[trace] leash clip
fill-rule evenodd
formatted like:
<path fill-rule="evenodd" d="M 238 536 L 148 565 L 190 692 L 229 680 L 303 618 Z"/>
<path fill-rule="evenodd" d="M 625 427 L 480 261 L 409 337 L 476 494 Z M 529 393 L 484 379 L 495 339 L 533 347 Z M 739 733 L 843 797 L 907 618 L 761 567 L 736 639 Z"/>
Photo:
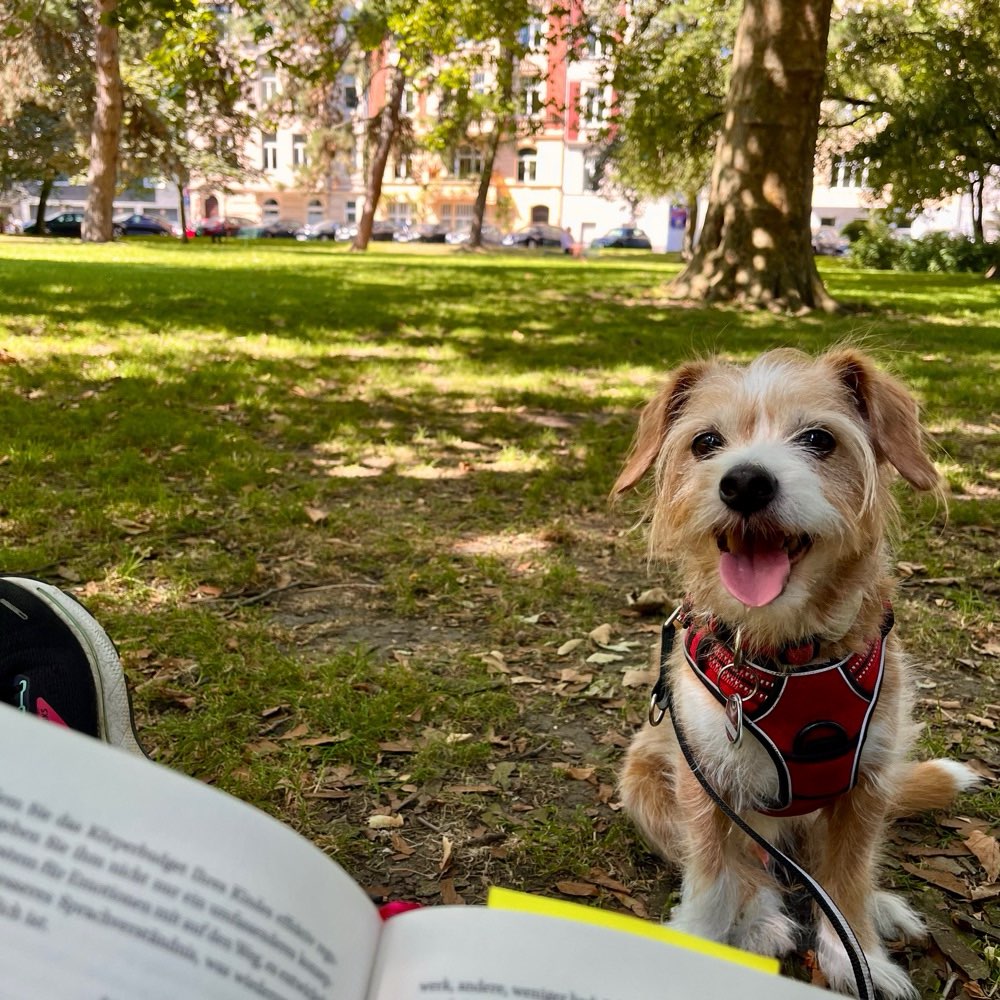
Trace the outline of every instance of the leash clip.
<path fill-rule="evenodd" d="M 759 687 L 759 678 L 754 672 L 753 683 L 753 688 L 744 700 L 737 690 L 726 700 L 725 709 L 725 733 L 728 740 L 734 747 L 739 747 L 743 734 L 743 702 L 752 698 L 757 694 Z M 734 641 L 733 659 L 732 663 L 725 665 L 716 678 L 716 685 L 721 689 L 722 678 L 729 669 L 737 672 L 743 665 L 745 661 L 743 646 L 742 628 L 737 628 Z"/>
<path fill-rule="evenodd" d="M 674 624 L 683 609 L 683 604 L 677 606 L 664 621 L 661 628 L 661 639 L 659 661 L 659 675 L 652 691 L 648 714 L 648 720 L 651 726 L 658 726 L 666 715 L 670 704 L 670 690 L 667 671 L 669 655 L 672 649 L 676 632 Z"/>

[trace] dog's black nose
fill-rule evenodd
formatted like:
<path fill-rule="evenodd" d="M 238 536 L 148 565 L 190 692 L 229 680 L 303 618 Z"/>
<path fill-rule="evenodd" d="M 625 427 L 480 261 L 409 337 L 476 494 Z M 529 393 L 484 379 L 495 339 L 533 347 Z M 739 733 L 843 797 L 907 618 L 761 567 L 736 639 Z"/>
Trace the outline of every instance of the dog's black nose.
<path fill-rule="evenodd" d="M 770 472 L 760 466 L 745 463 L 729 470 L 720 481 L 719 496 L 728 507 L 744 515 L 749 515 L 763 509 L 774 499 L 778 492 L 778 482 Z"/>

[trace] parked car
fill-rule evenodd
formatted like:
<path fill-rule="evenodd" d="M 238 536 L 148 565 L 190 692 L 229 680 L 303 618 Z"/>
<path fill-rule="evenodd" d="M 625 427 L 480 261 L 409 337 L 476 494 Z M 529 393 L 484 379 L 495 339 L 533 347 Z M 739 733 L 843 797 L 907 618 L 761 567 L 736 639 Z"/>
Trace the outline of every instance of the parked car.
<path fill-rule="evenodd" d="M 84 213 L 80 211 L 71 211 L 62 213 L 45 221 L 46 235 L 63 237 L 80 238 Z M 36 222 L 23 226 L 23 235 L 39 235 Z M 124 231 L 122 225 L 113 221 L 112 228 L 114 239 L 122 236 Z"/>
<path fill-rule="evenodd" d="M 542 247 L 563 247 L 564 234 L 562 230 L 555 226 L 547 224 L 532 224 L 503 237 L 502 246 L 531 248 Z"/>
<path fill-rule="evenodd" d="M 345 228 L 343 224 L 331 219 L 302 226 L 295 234 L 295 238 L 300 241 L 309 241 L 313 240 L 324 241 L 339 239 L 338 230 Z"/>
<path fill-rule="evenodd" d="M 500 245 L 504 236 L 497 227 L 484 223 L 481 233 L 481 243 L 485 245 Z M 467 226 L 448 232 L 445 237 L 446 242 L 453 245 L 462 245 L 468 242 L 470 234 L 470 227 Z"/>
<path fill-rule="evenodd" d="M 416 226 L 410 225 L 405 225 L 394 232 L 392 239 L 397 242 L 410 243 L 416 242 L 425 243 L 442 243 L 446 241 L 447 229 L 441 224 L 421 224 Z"/>
<path fill-rule="evenodd" d="M 236 236 L 242 228 L 256 225 L 252 220 L 240 217 L 225 217 L 213 216 L 200 221 L 195 230 L 197 236 Z"/>
<path fill-rule="evenodd" d="M 286 218 L 282 218 L 273 221 L 254 226 L 252 230 L 240 234 L 262 238 L 296 238 L 297 233 L 304 227 L 301 220 Z"/>
<path fill-rule="evenodd" d="M 157 216 L 141 214 L 133 214 L 131 215 L 118 217 L 114 221 L 121 226 L 125 235 L 140 235 L 179 236 L 179 228 L 167 220 Z"/>
<path fill-rule="evenodd" d="M 812 235 L 812 247 L 813 253 L 818 255 L 841 256 L 847 253 L 850 245 L 849 239 L 837 232 L 835 228 L 827 226 L 818 228 Z"/>
<path fill-rule="evenodd" d="M 591 246 L 595 248 L 620 248 L 650 250 L 652 249 L 650 240 L 643 230 L 633 227 L 616 227 L 604 235 L 593 240 Z"/>

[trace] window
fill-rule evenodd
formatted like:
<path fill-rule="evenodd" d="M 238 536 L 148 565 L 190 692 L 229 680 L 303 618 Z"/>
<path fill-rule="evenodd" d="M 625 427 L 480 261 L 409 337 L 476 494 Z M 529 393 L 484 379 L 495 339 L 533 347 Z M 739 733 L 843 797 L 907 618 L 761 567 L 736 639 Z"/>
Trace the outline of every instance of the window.
<path fill-rule="evenodd" d="M 599 127 L 603 125 L 607 117 L 607 106 L 604 88 L 590 87 L 581 93 L 581 118 L 584 125 L 590 127 Z"/>
<path fill-rule="evenodd" d="M 471 89 L 473 93 L 481 95 L 487 93 L 488 87 L 487 74 L 482 71 L 473 71 L 471 81 Z"/>
<path fill-rule="evenodd" d="M 831 188 L 839 187 L 850 188 L 866 187 L 868 171 L 867 161 L 853 161 L 842 154 L 834 158 L 831 168 L 830 184 Z"/>
<path fill-rule="evenodd" d="M 307 223 L 313 225 L 321 221 L 324 216 L 324 210 L 322 200 L 315 198 L 309 201 L 307 208 Z"/>
<path fill-rule="evenodd" d="M 389 221 L 397 225 L 409 224 L 413 218 L 413 205 L 406 201 L 397 200 L 389 203 L 387 211 Z"/>
<path fill-rule="evenodd" d="M 298 167 L 302 167 L 306 165 L 308 161 L 306 136 L 302 134 L 294 134 L 292 142 L 292 158 L 293 166 Z"/>
<path fill-rule="evenodd" d="M 608 47 L 605 41 L 598 33 L 598 29 L 595 25 L 591 25 L 584 43 L 584 57 L 592 59 L 600 59 L 608 54 Z"/>
<path fill-rule="evenodd" d="M 521 98 L 522 113 L 529 117 L 537 115 L 542 109 L 543 104 L 542 91 L 542 86 L 540 82 L 536 80 L 527 80 L 522 83 Z"/>
<path fill-rule="evenodd" d="M 474 215 L 474 205 L 470 203 L 467 204 L 457 204 L 454 206 L 455 210 L 455 216 L 456 226 L 469 225 Z"/>
<path fill-rule="evenodd" d="M 483 161 L 481 151 L 469 146 L 459 148 L 455 153 L 453 173 L 459 178 L 467 178 L 480 175 L 483 169 Z"/>
<path fill-rule="evenodd" d="M 449 202 L 444 204 L 440 205 L 438 213 L 440 223 L 447 228 L 452 228 L 452 206 Z"/>
<path fill-rule="evenodd" d="M 585 191 L 599 191 L 602 173 L 601 157 L 599 153 L 589 149 L 584 155 L 583 166 L 583 187 Z"/>
<path fill-rule="evenodd" d="M 532 148 L 525 148 L 518 151 L 517 176 L 518 182 L 527 183 L 535 182 L 537 178 L 537 151 Z"/>
<path fill-rule="evenodd" d="M 549 207 L 545 205 L 536 205 L 531 208 L 531 223 L 549 223 Z"/>
<path fill-rule="evenodd" d="M 411 161 L 409 156 L 400 156 L 395 160 L 393 168 L 393 175 L 395 179 L 400 180 L 408 179 L 412 176 L 411 167 Z"/>
<path fill-rule="evenodd" d="M 277 137 L 275 132 L 262 133 L 262 164 L 264 170 L 273 170 L 277 169 L 278 158 L 277 153 Z"/>
<path fill-rule="evenodd" d="M 530 51 L 540 51 L 545 47 L 546 39 L 546 25 L 544 21 L 533 17 L 525 26 L 520 29 L 518 39 L 521 45 L 525 46 Z"/>
<path fill-rule="evenodd" d="M 261 103 L 266 105 L 274 99 L 279 93 L 277 77 L 275 71 L 271 69 L 266 69 L 261 72 L 260 83 L 260 97 Z"/>
<path fill-rule="evenodd" d="M 358 95 L 355 77 L 352 75 L 343 77 L 343 86 L 344 102 L 347 108 L 353 110 L 358 106 Z"/>
<path fill-rule="evenodd" d="M 402 113 L 408 116 L 414 115 L 417 110 L 418 99 L 416 91 L 411 86 L 407 85 L 404 90 L 401 109 Z"/>
<path fill-rule="evenodd" d="M 279 220 L 280 214 L 279 205 L 276 199 L 270 198 L 264 201 L 262 208 L 262 220 L 265 224 Z"/>
<path fill-rule="evenodd" d="M 357 202 L 353 200 L 348 200 L 345 205 L 345 223 L 352 224 L 357 221 Z"/>

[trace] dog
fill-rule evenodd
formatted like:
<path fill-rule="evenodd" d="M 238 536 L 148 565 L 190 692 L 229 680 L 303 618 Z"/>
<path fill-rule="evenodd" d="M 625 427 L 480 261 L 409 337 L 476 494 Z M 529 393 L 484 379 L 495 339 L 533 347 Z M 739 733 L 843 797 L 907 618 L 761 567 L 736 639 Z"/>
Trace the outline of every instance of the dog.
<path fill-rule="evenodd" d="M 645 514 L 651 559 L 675 563 L 686 593 L 681 619 L 683 631 L 664 668 L 671 694 L 669 722 L 655 726 L 654 713 L 627 750 L 619 785 L 623 804 L 654 850 L 682 869 L 681 898 L 669 917 L 673 927 L 761 954 L 780 956 L 798 948 L 803 933 L 765 856 L 710 799 L 681 754 L 679 732 L 708 783 L 768 842 L 792 853 L 832 897 L 864 950 L 875 987 L 888 999 L 917 997 L 910 979 L 889 957 L 882 941 L 922 936 L 922 920 L 902 899 L 878 887 L 878 859 L 887 824 L 896 815 L 945 807 L 978 779 L 964 763 L 944 759 L 915 763 L 908 758 L 919 727 L 912 720 L 914 681 L 892 624 L 889 537 L 896 510 L 889 485 L 898 474 L 917 490 L 940 492 L 939 477 L 926 451 L 916 403 L 903 385 L 858 348 L 843 345 L 814 357 L 792 349 L 769 350 L 744 367 L 718 359 L 694 360 L 676 368 L 642 412 L 634 440 L 612 492 L 618 498 L 653 473 Z M 828 985 L 838 992 L 857 992 L 850 958 L 829 920 L 817 910 L 814 954 Z"/>

